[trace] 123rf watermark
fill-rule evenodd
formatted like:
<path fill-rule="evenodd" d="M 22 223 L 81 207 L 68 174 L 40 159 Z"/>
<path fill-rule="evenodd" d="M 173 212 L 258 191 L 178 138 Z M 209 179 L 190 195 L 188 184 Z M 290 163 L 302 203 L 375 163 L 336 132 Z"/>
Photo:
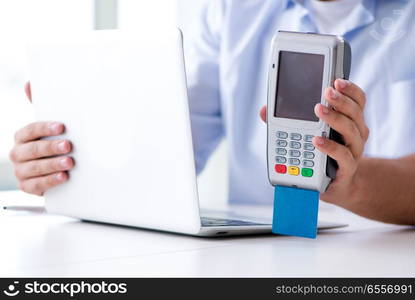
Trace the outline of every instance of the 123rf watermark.
<path fill-rule="evenodd" d="M 414 285 L 408 284 L 375 284 L 353 285 L 346 286 L 330 285 L 315 285 L 311 284 L 307 285 L 301 285 L 283 285 L 275 287 L 275 292 L 277 295 L 284 294 L 297 294 L 306 296 L 309 295 L 397 295 L 401 294 L 412 295 L 414 294 Z"/>
<path fill-rule="evenodd" d="M 396 26 L 399 24 L 399 20 L 403 15 L 404 10 L 400 9 L 396 9 L 392 11 L 391 10 L 390 14 L 382 18 L 382 19 L 375 23 L 373 27 L 370 31 L 370 35 L 376 40 L 380 42 L 389 43 L 394 43 L 402 39 L 406 35 L 406 31 L 401 28 L 403 27 Z"/>
<path fill-rule="evenodd" d="M 19 281 L 14 281 L 8 285 L 6 289 L 3 290 L 3 294 L 9 297 L 14 297 L 18 295 L 40 295 L 45 294 L 66 295 L 71 297 L 81 294 L 125 294 L 128 292 L 127 283 L 109 283 L 105 281 L 93 282 L 94 283 L 84 281 L 76 282 L 49 282 L 35 280 L 31 282 L 20 283 Z"/>

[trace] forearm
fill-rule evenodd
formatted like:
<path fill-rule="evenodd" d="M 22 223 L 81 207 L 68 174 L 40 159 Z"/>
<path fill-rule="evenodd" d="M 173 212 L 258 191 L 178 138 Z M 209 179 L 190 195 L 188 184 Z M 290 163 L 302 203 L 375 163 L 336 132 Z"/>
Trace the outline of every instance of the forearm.
<path fill-rule="evenodd" d="M 412 155 L 397 159 L 362 158 L 358 165 L 354 181 L 350 184 L 349 188 L 331 194 L 330 189 L 323 195 L 322 199 L 342 207 L 362 216 L 372 219 L 388 223 L 415 225 L 415 155 Z"/>

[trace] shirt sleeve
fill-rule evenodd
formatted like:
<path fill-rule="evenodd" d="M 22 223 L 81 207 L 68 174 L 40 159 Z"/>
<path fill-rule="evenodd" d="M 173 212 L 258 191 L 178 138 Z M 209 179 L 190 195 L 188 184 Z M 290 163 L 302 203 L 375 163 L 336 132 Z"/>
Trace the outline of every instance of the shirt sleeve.
<path fill-rule="evenodd" d="M 220 30 L 223 17 L 224 6 L 222 1 L 216 0 L 208 0 L 196 18 L 189 33 L 185 32 L 184 40 L 185 44 L 186 67 L 191 121 L 194 152 L 195 153 L 196 169 L 198 174 L 202 171 L 209 157 L 221 140 L 224 132 L 222 120 L 221 107 L 219 73 L 220 39 Z"/>

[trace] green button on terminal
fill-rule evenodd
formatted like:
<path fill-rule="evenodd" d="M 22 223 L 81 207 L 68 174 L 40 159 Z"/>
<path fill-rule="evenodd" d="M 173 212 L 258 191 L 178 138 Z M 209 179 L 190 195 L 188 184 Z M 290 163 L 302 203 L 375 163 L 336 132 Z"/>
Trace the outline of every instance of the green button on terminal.
<path fill-rule="evenodd" d="M 307 168 L 303 168 L 301 172 L 302 176 L 305 177 L 312 177 L 313 175 L 313 169 Z"/>

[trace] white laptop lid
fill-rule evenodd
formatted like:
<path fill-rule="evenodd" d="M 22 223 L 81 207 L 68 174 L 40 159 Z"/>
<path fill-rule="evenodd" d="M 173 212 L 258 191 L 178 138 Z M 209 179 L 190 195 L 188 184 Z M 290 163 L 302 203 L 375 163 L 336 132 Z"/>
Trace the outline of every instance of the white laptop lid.
<path fill-rule="evenodd" d="M 143 32 L 98 31 L 75 37 L 63 37 L 45 42 L 38 42 L 29 48 L 29 68 L 33 100 L 39 121 L 60 121 L 66 125 L 67 131 L 64 136 L 72 141 L 74 146 L 73 155 L 76 165 L 70 174 L 70 181 L 45 193 L 47 211 L 83 219 L 193 234 L 200 230 L 200 221 L 188 106 L 181 32 L 176 30 L 164 30 L 162 36 Z"/>

